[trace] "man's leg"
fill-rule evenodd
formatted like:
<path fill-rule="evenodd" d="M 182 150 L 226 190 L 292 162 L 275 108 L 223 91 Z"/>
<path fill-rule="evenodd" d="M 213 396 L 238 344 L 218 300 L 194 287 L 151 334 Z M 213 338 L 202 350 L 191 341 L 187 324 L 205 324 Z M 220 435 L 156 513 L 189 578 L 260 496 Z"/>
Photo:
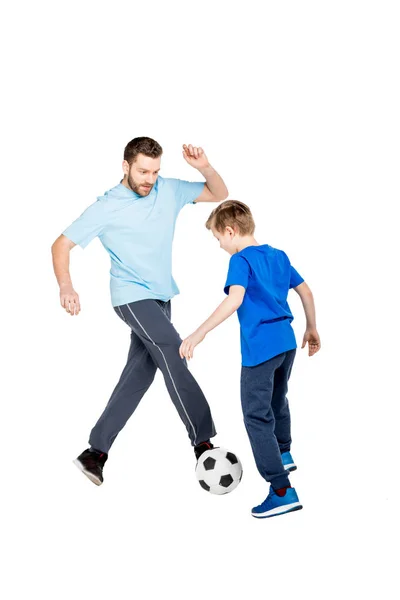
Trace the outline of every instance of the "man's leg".
<path fill-rule="evenodd" d="M 132 330 L 130 347 L 126 365 L 103 413 L 91 432 L 89 442 L 92 448 L 102 452 L 107 453 L 119 433 L 135 410 L 143 396 L 153 381 L 157 367 L 145 346 L 137 335 Z M 120 318 L 119 306 L 116 311 Z"/>
<path fill-rule="evenodd" d="M 170 321 L 171 315 L 171 304 L 153 300 L 141 300 L 120 307 L 123 317 L 133 331 L 141 340 L 150 354 L 154 362 L 162 372 L 168 391 L 181 419 L 186 427 L 192 445 L 196 445 L 216 435 L 216 433 L 209 406 L 205 397 L 199 386 L 188 368 L 186 360 L 180 358 L 179 350 L 182 340 Z"/>
<path fill-rule="evenodd" d="M 241 399 L 245 425 L 249 438 L 257 467 L 262 477 L 271 484 L 274 489 L 286 488 L 290 486 L 288 475 L 283 466 L 278 443 L 274 433 L 275 421 L 271 405 L 274 385 L 274 373 L 283 361 L 284 356 L 280 355 L 253 367 L 242 367 L 241 378 Z"/>

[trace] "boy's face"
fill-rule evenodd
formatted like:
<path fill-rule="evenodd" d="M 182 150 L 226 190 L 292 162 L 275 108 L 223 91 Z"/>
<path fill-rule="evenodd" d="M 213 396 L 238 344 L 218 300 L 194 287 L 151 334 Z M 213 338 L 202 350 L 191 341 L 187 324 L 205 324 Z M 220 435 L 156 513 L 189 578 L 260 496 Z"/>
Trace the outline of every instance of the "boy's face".
<path fill-rule="evenodd" d="M 231 227 L 227 226 L 224 232 L 222 233 L 218 231 L 212 227 L 211 229 L 214 236 L 220 243 L 220 248 L 232 255 L 236 253 L 236 236 L 235 232 Z"/>

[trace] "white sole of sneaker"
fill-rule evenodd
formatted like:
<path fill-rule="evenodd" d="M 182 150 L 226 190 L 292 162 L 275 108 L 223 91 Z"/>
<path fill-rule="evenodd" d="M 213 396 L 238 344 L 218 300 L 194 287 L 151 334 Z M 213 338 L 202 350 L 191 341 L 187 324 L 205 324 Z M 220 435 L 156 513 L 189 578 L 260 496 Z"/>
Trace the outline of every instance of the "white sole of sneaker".
<path fill-rule="evenodd" d="M 302 509 L 304 507 L 298 502 L 290 504 L 270 510 L 264 513 L 251 513 L 253 517 L 260 518 L 265 518 L 282 514 L 296 510 Z"/>
<path fill-rule="evenodd" d="M 295 464 L 293 463 L 288 464 L 284 465 L 284 468 L 287 470 L 296 470 L 297 468 Z"/>
<path fill-rule="evenodd" d="M 76 458 L 73 462 L 78 468 L 78 469 L 86 475 L 90 481 L 92 481 L 95 485 L 100 486 L 102 483 L 98 478 L 91 473 L 85 470 L 85 469 L 81 462 L 77 459 Z"/>

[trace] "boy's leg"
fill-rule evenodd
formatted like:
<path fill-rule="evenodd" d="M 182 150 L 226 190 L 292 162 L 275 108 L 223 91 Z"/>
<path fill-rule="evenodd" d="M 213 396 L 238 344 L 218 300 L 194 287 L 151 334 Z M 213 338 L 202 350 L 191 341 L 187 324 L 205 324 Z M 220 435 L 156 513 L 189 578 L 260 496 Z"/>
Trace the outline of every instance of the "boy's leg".
<path fill-rule="evenodd" d="M 281 366 L 276 369 L 274 377 L 274 384 L 272 400 L 271 404 L 275 419 L 275 434 L 281 453 L 290 452 L 291 442 L 291 421 L 288 400 L 286 395 L 288 390 L 288 381 L 290 376 L 296 353 L 296 349 L 285 352 L 285 358 Z"/>
<path fill-rule="evenodd" d="M 137 335 L 132 330 L 130 347 L 126 365 L 104 411 L 91 432 L 89 442 L 92 447 L 104 453 L 108 452 L 115 439 L 137 407 L 141 399 L 153 382 L 157 367 L 145 346 Z M 116 312 L 120 316 L 119 311 L 117 306 Z"/>
<path fill-rule="evenodd" d="M 275 421 L 271 405 L 274 386 L 274 376 L 276 369 L 280 367 L 284 359 L 282 354 L 254 367 L 242 367 L 241 376 L 241 399 L 245 425 L 249 438 L 257 467 L 262 477 L 271 484 L 274 489 L 290 487 L 289 477 L 283 466 L 278 443 L 274 433 Z"/>
<path fill-rule="evenodd" d="M 193 446 L 213 437 L 216 433 L 209 406 L 202 391 L 188 368 L 186 359 L 180 359 L 179 350 L 182 340 L 171 322 L 171 303 L 152 300 L 141 300 L 120 307 L 123 317 L 148 350 L 154 362 L 162 372 L 170 396 L 187 430 L 190 439 Z"/>

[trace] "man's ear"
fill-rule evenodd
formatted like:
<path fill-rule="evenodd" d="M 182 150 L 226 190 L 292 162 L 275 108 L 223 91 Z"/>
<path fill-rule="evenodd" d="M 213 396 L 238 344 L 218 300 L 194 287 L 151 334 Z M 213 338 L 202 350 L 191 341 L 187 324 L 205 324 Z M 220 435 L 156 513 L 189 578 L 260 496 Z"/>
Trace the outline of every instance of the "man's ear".
<path fill-rule="evenodd" d="M 122 164 L 122 168 L 123 168 L 124 175 L 128 175 L 129 173 L 129 164 L 125 159 Z"/>

